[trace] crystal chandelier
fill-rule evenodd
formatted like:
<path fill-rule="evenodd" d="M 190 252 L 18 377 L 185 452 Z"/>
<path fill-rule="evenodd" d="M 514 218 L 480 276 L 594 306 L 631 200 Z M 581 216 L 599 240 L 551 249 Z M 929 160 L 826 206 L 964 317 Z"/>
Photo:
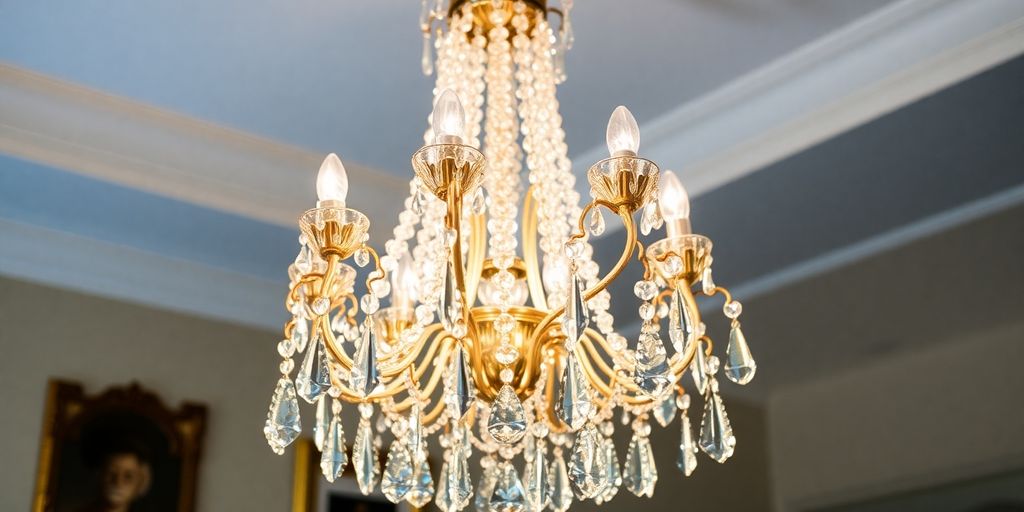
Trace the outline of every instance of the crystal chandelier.
<path fill-rule="evenodd" d="M 452 0 L 446 10 L 442 0 L 423 0 L 424 72 L 437 68 L 435 103 L 423 147 L 413 155 L 410 192 L 382 257 L 367 244 L 369 219 L 346 205 L 347 180 L 341 160 L 331 153 L 317 176 L 318 204 L 300 217 L 300 251 L 288 270 L 291 282 L 286 304 L 292 316 L 277 347 L 284 361 L 263 432 L 277 454 L 301 434 L 298 398 L 317 406 L 312 430 L 325 478 L 333 482 L 351 461 L 360 490 L 421 507 L 432 500 L 444 512 L 461 510 L 474 499 L 478 511 L 566 510 L 574 499 L 608 502 L 622 485 L 637 496 L 652 496 L 658 475 L 649 438 L 651 419 L 664 427 L 680 416 L 679 470 L 688 476 L 696 468 L 698 449 L 720 463 L 732 456 L 736 442 L 719 393 L 718 370 L 735 383 L 748 384 L 756 370 L 738 320 L 742 306 L 711 279 L 711 240 L 690 231 L 688 197 L 674 174 L 637 155 L 640 131 L 624 106 L 614 110 L 606 131 L 610 157 L 591 166 L 587 174 L 592 199 L 580 207 L 555 97 L 564 55 L 572 43 L 569 0 L 554 10 L 543 0 Z M 633 289 L 640 302 L 641 333 L 634 342 L 614 332 L 608 286 L 635 257 L 645 273 Z M 695 296 L 724 295 L 723 313 L 733 321 L 722 366 L 701 320 Z M 604 209 L 623 223 L 626 242 L 617 263 L 603 274 L 595 263 L 589 237 L 605 231 Z M 358 404 L 360 417 L 350 456 L 341 420 L 342 403 Z M 612 439 L 615 409 L 633 432 L 623 462 Z M 703 398 L 703 413 L 696 433 L 689 420 L 690 394 Z M 428 467 L 427 446 L 430 435 L 445 452 L 438 468 Z M 666 235 L 646 245 L 637 235 L 636 213 L 642 236 L 665 225 Z M 363 292 L 356 292 L 356 269 L 372 265 Z M 480 478 L 470 479 L 472 456 L 479 456 Z M 562 18 L 557 33 L 546 19 L 553 12 Z M 383 469 L 377 461 L 381 449 L 388 450 Z M 302 359 L 293 382 L 294 356 Z M 693 387 L 681 377 L 689 369 Z"/>

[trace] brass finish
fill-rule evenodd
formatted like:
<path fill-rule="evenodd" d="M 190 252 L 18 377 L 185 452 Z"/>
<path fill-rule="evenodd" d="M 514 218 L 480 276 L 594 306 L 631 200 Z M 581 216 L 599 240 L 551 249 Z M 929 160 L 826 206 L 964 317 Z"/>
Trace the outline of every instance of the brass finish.
<path fill-rule="evenodd" d="M 588 171 L 587 175 L 591 188 L 591 194 L 597 200 L 612 204 L 616 210 L 621 206 L 627 207 L 630 213 L 637 211 L 655 196 L 658 187 L 659 173 L 657 165 L 647 159 L 631 156 L 619 156 L 603 160 L 593 165 Z"/>
<path fill-rule="evenodd" d="M 447 201 L 450 196 L 458 196 L 460 201 L 474 191 L 483 181 L 485 165 L 484 157 L 480 151 L 470 146 L 458 144 L 436 144 L 423 147 L 412 156 L 412 165 L 416 174 L 430 191 L 443 201 Z"/>
<path fill-rule="evenodd" d="M 386 340 L 389 344 L 393 345 L 399 340 L 400 333 L 414 324 L 414 315 L 412 309 L 393 307 L 381 309 L 373 317 L 377 327 L 377 332 L 381 339 Z"/>
<path fill-rule="evenodd" d="M 511 24 L 511 18 L 515 13 L 514 8 L 515 0 L 469 0 L 451 0 L 448 16 L 450 20 L 460 14 L 472 14 L 474 27 L 480 29 L 485 33 L 497 26 L 494 21 L 496 11 L 500 12 L 499 19 L 506 20 L 502 25 L 509 29 L 510 35 L 514 35 L 515 31 Z M 522 0 L 526 6 L 526 14 L 530 22 L 530 29 L 532 29 L 538 17 L 546 17 L 547 11 L 547 0 Z"/>
<path fill-rule="evenodd" d="M 710 262 L 712 246 L 711 240 L 702 235 L 688 234 L 657 241 L 648 247 L 646 256 L 649 263 L 668 285 L 674 288 L 674 283 L 679 280 L 691 285 L 700 279 L 703 272 Z M 683 268 L 679 274 L 673 275 L 666 270 L 664 263 L 670 256 L 677 256 L 682 260 Z"/>
<path fill-rule="evenodd" d="M 537 206 L 533 196 L 534 189 L 532 185 L 526 192 L 524 201 L 522 219 L 522 242 L 524 261 L 527 274 L 527 279 L 531 300 L 535 308 L 543 310 L 547 309 L 546 295 L 543 284 L 541 270 L 537 250 L 538 230 Z"/>
<path fill-rule="evenodd" d="M 308 210 L 300 217 L 300 229 L 307 238 L 312 248 L 325 258 L 331 255 L 336 255 L 344 259 L 354 253 L 363 243 L 369 227 L 369 220 L 361 213 L 352 209 L 332 207 L 321 207 Z"/>
<path fill-rule="evenodd" d="M 513 274 L 516 280 L 524 280 L 527 276 L 526 267 L 524 261 L 519 258 L 515 258 L 511 267 L 508 268 L 508 271 Z M 498 268 L 494 266 L 492 258 L 487 258 L 484 262 L 483 269 L 481 274 L 483 279 L 489 279 L 498 272 Z"/>
<path fill-rule="evenodd" d="M 475 324 L 477 336 L 472 339 L 467 339 L 467 347 L 472 363 L 477 391 L 486 401 L 493 401 L 502 385 L 499 374 L 503 366 L 495 360 L 495 352 L 501 344 L 501 337 L 492 323 L 502 313 L 498 307 L 483 306 L 472 309 L 472 317 Z M 511 333 L 511 343 L 519 352 L 520 356 L 510 367 L 514 371 L 515 377 L 512 381 L 520 398 L 524 399 L 533 393 L 536 384 L 537 372 L 542 354 L 542 343 L 530 344 L 534 331 L 545 315 L 543 311 L 526 307 L 510 307 L 508 311 L 516 321 L 515 327 Z"/>

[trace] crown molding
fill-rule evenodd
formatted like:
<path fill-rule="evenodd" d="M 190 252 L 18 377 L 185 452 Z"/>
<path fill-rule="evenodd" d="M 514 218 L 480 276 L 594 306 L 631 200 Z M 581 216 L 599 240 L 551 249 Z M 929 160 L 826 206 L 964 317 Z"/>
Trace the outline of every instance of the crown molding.
<path fill-rule="evenodd" d="M 45 165 L 277 225 L 294 227 L 300 214 L 315 203 L 314 182 L 323 154 L 246 133 L 0 63 L 0 152 Z M 350 204 L 373 218 L 386 219 L 394 216 L 393 202 L 404 200 L 408 182 L 354 162 L 345 162 L 352 189 L 360 192 L 351 196 Z M 390 234 L 390 226 L 375 226 L 374 239 L 383 240 Z"/>
<path fill-rule="evenodd" d="M 676 169 L 691 195 L 697 196 L 753 172 L 1024 53 L 1024 3 L 1017 0 L 902 0 L 864 17 L 691 102 L 685 104 L 642 126 L 643 154 L 659 162 L 665 169 Z M 596 147 L 575 158 L 576 162 L 592 162 L 607 156 L 604 147 Z"/>

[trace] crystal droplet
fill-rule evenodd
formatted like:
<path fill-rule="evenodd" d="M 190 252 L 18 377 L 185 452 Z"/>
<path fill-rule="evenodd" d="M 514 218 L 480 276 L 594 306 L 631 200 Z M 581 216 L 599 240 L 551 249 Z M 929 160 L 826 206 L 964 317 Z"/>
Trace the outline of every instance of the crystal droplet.
<path fill-rule="evenodd" d="M 563 330 L 566 337 L 566 346 L 571 349 L 583 334 L 589 325 L 590 321 L 590 315 L 584 297 L 583 281 L 576 272 L 572 272 L 570 279 L 570 283 L 566 308 L 562 322 Z"/>
<path fill-rule="evenodd" d="M 441 322 L 445 329 L 451 332 L 458 317 L 457 290 L 454 269 L 450 262 L 445 267 L 445 272 L 443 277 L 441 294 L 439 298 L 438 309 L 438 315 Z"/>
<path fill-rule="evenodd" d="M 369 251 L 365 248 L 361 248 L 356 250 L 353 256 L 354 257 L 354 261 L 360 268 L 364 267 L 369 263 L 370 259 L 370 255 Z"/>
<path fill-rule="evenodd" d="M 594 208 L 591 213 L 589 219 L 589 227 L 590 233 L 594 236 L 599 236 L 604 233 L 606 226 L 605 220 L 600 209 L 598 208 Z"/>
<path fill-rule="evenodd" d="M 369 419 L 361 418 L 353 448 L 353 467 L 361 493 L 367 495 L 373 492 L 380 474 L 377 451 L 374 442 L 374 436 Z"/>
<path fill-rule="evenodd" d="M 641 216 L 640 227 L 641 234 L 645 236 L 649 235 L 654 228 L 654 213 L 657 209 L 657 203 L 652 201 L 645 205 Z"/>
<path fill-rule="evenodd" d="M 552 48 L 552 67 L 554 72 L 554 76 L 556 84 L 561 84 L 566 80 L 567 76 L 565 69 L 565 59 L 567 50 L 561 41 Z"/>
<path fill-rule="evenodd" d="M 704 350 L 704 343 L 698 340 L 696 343 L 698 343 L 692 362 L 689 369 L 697 391 L 702 395 L 706 393 L 709 381 L 708 376 L 707 359 Z"/>
<path fill-rule="evenodd" d="M 681 413 L 681 437 L 679 447 L 679 454 L 677 460 L 677 466 L 686 476 L 690 476 L 697 466 L 697 445 L 696 445 L 691 424 L 686 409 Z"/>
<path fill-rule="evenodd" d="M 582 500 L 589 499 L 597 494 L 606 475 L 606 464 L 600 435 L 592 424 L 589 424 L 577 434 L 568 466 L 569 479 L 576 497 Z"/>
<path fill-rule="evenodd" d="M 381 481 L 381 491 L 391 503 L 398 503 L 402 501 L 411 488 L 412 484 L 413 469 L 411 457 L 402 439 L 395 439 L 390 448 Z"/>
<path fill-rule="evenodd" d="M 353 364 L 349 374 L 349 387 L 363 398 L 380 390 L 382 385 L 377 356 L 377 342 L 376 323 L 369 316 L 364 325 L 363 336 L 353 359 Z"/>
<path fill-rule="evenodd" d="M 412 477 L 413 482 L 411 487 L 406 495 L 406 500 L 415 507 L 422 508 L 433 498 L 434 492 L 433 488 L 434 484 L 432 477 L 430 473 L 430 468 L 426 457 L 422 457 L 419 463 L 415 465 L 415 470 Z"/>
<path fill-rule="evenodd" d="M 649 440 L 645 437 L 634 434 L 628 449 L 626 466 L 624 470 L 624 482 L 628 490 L 638 497 L 647 496 L 652 496 L 658 476 L 656 467 L 654 463 L 653 454 Z"/>
<path fill-rule="evenodd" d="M 654 333 L 641 333 L 636 349 L 636 366 L 634 376 L 634 381 L 644 394 L 652 398 L 660 398 L 672 384 L 673 380 L 664 345 L 659 336 Z"/>
<path fill-rule="evenodd" d="M 523 486 L 515 469 L 511 463 L 505 462 L 500 466 L 496 483 L 490 497 L 490 507 L 493 512 L 521 512 L 525 510 L 527 503 Z"/>
<path fill-rule="evenodd" d="M 527 502 L 529 510 L 541 510 L 547 506 L 550 500 L 549 477 L 547 462 L 544 452 L 543 441 L 538 438 L 527 445 L 532 447 L 532 457 L 528 457 L 523 477 Z"/>
<path fill-rule="evenodd" d="M 727 356 L 727 361 L 724 367 L 727 378 L 737 384 L 744 385 L 750 382 L 754 377 L 756 370 L 756 364 L 751 354 L 743 333 L 738 322 L 731 329 L 729 341 L 726 352 Z"/>
<path fill-rule="evenodd" d="M 670 304 L 669 317 L 669 333 L 671 341 L 676 352 L 683 352 L 685 347 L 689 344 L 696 330 L 690 309 L 686 306 L 687 302 L 685 299 L 681 290 L 677 289 L 673 292 Z"/>
<path fill-rule="evenodd" d="M 414 462 L 418 462 L 425 458 L 425 452 L 422 441 L 423 438 L 420 403 L 414 403 L 410 408 L 408 419 L 408 448 L 412 457 Z"/>
<path fill-rule="evenodd" d="M 468 505 L 473 495 L 473 489 L 470 477 L 469 468 L 469 459 L 470 450 L 468 441 L 453 452 L 459 454 L 452 459 L 454 463 L 449 476 L 450 480 L 449 485 L 453 486 L 459 500 L 458 505 L 459 509 L 463 508 Z"/>
<path fill-rule="evenodd" d="M 457 347 L 449 371 L 450 384 L 446 393 L 446 400 L 453 418 L 462 419 L 471 410 L 476 398 L 476 391 L 464 347 Z"/>
<path fill-rule="evenodd" d="M 605 502 L 609 501 L 617 494 L 619 487 L 622 483 L 622 477 L 619 468 L 619 463 L 613 440 L 609 437 L 605 437 L 604 442 L 606 469 L 605 484 L 601 492 L 601 497 Z"/>
<path fill-rule="evenodd" d="M 323 474 L 328 481 L 332 482 L 342 474 L 348 461 L 346 451 L 347 450 L 341 419 L 339 414 L 332 414 L 325 438 L 321 455 L 320 467 Z M 325 398 L 320 399 L 325 403 L 327 399 Z"/>
<path fill-rule="evenodd" d="M 444 512 L 454 512 L 460 510 L 458 503 L 459 500 L 457 488 L 450 486 L 449 467 L 448 462 L 444 462 L 439 473 L 438 483 L 434 502 L 437 507 Z"/>
<path fill-rule="evenodd" d="M 677 411 L 676 401 L 674 392 L 670 392 L 660 401 L 653 411 L 653 415 L 656 421 L 663 427 L 665 427 L 673 421 Z"/>
<path fill-rule="evenodd" d="M 291 335 L 291 340 L 295 347 L 296 352 L 302 353 L 305 350 L 309 340 L 309 330 L 308 323 L 303 319 L 295 316 L 294 321 L 294 326 Z"/>
<path fill-rule="evenodd" d="M 720 463 L 724 462 L 733 455 L 736 441 L 721 398 L 717 390 L 717 382 L 712 382 L 708 387 L 705 397 L 705 406 L 700 429 L 700 448 L 713 459 Z"/>
<path fill-rule="evenodd" d="M 477 215 L 481 215 L 485 213 L 486 209 L 486 200 L 483 189 L 482 187 L 477 189 L 474 194 L 471 205 L 471 210 L 473 214 Z"/>
<path fill-rule="evenodd" d="M 498 475 L 497 473 L 498 467 L 492 459 L 489 466 L 484 467 L 478 485 L 479 489 L 473 501 L 475 509 L 479 512 L 491 512 L 490 499 L 497 483 Z"/>
<path fill-rule="evenodd" d="M 593 410 L 593 403 L 591 399 L 589 385 L 580 367 L 575 353 L 571 351 L 566 359 L 566 364 L 562 374 L 559 399 L 555 406 L 557 417 L 574 431 L 579 430 L 587 421 Z"/>
<path fill-rule="evenodd" d="M 330 374 L 325 345 L 317 330 L 305 356 L 295 380 L 298 394 L 309 403 L 313 403 L 321 396 L 326 393 L 327 389 L 331 387 Z"/>
<path fill-rule="evenodd" d="M 430 76 L 433 72 L 433 66 L 432 39 L 430 31 L 423 31 L 423 44 L 421 60 L 421 70 L 425 76 Z"/>
<path fill-rule="evenodd" d="M 527 428 L 524 408 L 513 388 L 506 383 L 500 390 L 492 406 L 487 425 L 487 429 L 491 436 L 497 441 L 504 444 L 511 444 L 520 440 L 525 433 Z"/>
<path fill-rule="evenodd" d="M 294 262 L 295 268 L 302 274 L 308 274 L 312 269 L 312 260 L 310 252 L 307 247 L 304 246 L 300 248 Z"/>
<path fill-rule="evenodd" d="M 268 414 L 264 429 L 264 433 L 270 447 L 276 454 L 283 454 L 283 449 L 296 439 L 301 432 L 301 423 L 295 387 L 291 380 L 286 377 L 281 377 L 277 384 L 269 407 Z"/>
<path fill-rule="evenodd" d="M 555 512 L 564 512 L 568 510 L 573 500 L 573 493 L 569 479 L 566 465 L 562 457 L 557 452 L 552 461 L 551 476 L 551 490 L 550 503 L 551 509 Z"/>
<path fill-rule="evenodd" d="M 317 404 L 313 432 L 314 441 L 317 449 L 323 451 L 324 442 L 327 435 L 330 431 L 329 429 L 332 418 L 330 410 L 327 406 L 328 399 L 325 394 L 317 400 Z"/>

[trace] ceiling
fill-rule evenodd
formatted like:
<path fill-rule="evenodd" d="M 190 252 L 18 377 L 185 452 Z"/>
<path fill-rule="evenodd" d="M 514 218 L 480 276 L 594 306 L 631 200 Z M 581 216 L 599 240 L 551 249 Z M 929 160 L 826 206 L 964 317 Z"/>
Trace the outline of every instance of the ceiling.
<path fill-rule="evenodd" d="M 744 327 L 759 359 L 761 385 L 739 393 L 757 400 L 776 386 L 1010 317 L 1021 309 L 1019 254 L 1024 247 L 1024 147 L 1018 141 L 1024 113 L 1024 4 L 1016 0 L 809 1 L 805 0 L 583 0 L 573 10 L 577 39 L 568 61 L 569 80 L 559 91 L 569 144 L 579 163 L 601 157 L 606 116 L 616 104 L 627 104 L 639 118 L 648 156 L 681 172 L 693 196 L 693 227 L 715 240 L 715 281 L 728 285 L 745 304 Z M 123 1 L 77 1 L 57 10 L 36 2 L 0 3 L 0 274 L 275 330 L 285 316 L 280 304 L 286 269 L 297 247 L 294 218 L 313 201 L 313 177 L 323 152 L 338 151 L 346 161 L 353 183 L 350 204 L 375 220 L 371 238 L 379 244 L 388 237 L 409 178 L 408 157 L 420 145 L 432 81 L 419 73 L 418 2 L 369 0 L 273 2 Z M 632 285 L 638 277 L 634 268 L 611 288 L 621 331 L 636 332 Z M 617 256 L 622 235 L 611 231 L 594 246 L 604 268 Z M 971 285 L 1009 298 L 992 303 L 970 300 Z M 909 315 L 900 306 L 908 300 L 919 306 Z M 949 273 L 973 258 L 981 263 Z"/>

